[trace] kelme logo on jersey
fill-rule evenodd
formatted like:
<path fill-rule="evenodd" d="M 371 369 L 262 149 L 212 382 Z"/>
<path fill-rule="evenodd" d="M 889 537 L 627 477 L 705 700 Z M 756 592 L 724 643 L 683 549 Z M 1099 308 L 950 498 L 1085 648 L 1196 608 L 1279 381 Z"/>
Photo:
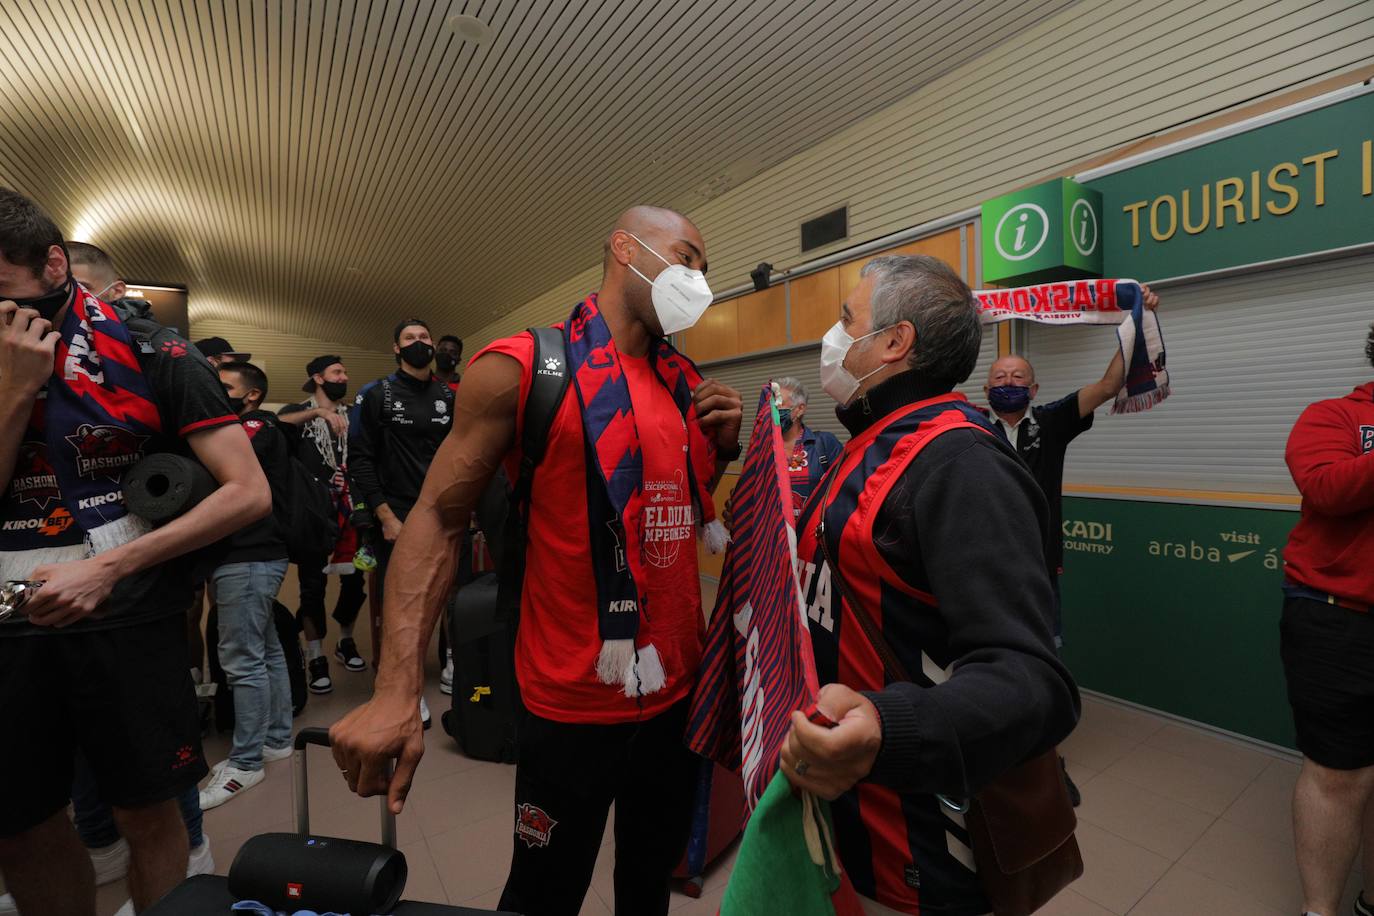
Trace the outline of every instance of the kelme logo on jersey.
<path fill-rule="evenodd" d="M 538 374 L 549 376 L 562 376 L 562 364 L 560 360 L 556 358 L 551 357 L 544 360 L 542 368 L 537 370 Z"/>

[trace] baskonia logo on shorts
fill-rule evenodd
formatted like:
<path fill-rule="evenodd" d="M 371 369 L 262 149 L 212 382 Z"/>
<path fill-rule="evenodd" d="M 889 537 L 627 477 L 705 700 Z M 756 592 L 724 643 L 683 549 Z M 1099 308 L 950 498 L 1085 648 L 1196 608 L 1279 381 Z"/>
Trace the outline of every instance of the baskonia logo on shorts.
<path fill-rule="evenodd" d="M 517 808 L 516 836 L 530 848 L 542 848 L 548 846 L 553 828 L 558 822 L 550 817 L 545 811 L 538 807 L 527 803 L 522 803 Z"/>
<path fill-rule="evenodd" d="M 124 428 L 105 425 L 82 424 L 74 435 L 64 437 L 77 451 L 76 463 L 79 476 L 87 477 L 105 476 L 116 480 L 123 470 L 135 464 L 142 456 L 142 447 L 149 437 L 139 436 Z"/>

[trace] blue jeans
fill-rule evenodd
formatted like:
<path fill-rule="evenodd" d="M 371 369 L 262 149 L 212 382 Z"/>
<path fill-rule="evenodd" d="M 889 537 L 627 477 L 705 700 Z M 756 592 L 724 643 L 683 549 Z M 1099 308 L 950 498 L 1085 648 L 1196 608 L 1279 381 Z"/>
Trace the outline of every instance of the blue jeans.
<path fill-rule="evenodd" d="M 78 753 L 75 762 L 72 796 L 75 825 L 83 844 L 91 850 L 113 845 L 120 837 L 110 806 L 101 800 L 94 776 L 83 755 Z M 178 800 L 189 837 L 189 845 L 193 849 L 201 845 L 203 839 L 202 826 L 203 813 L 200 807 L 198 787 L 193 784 L 179 796 Z"/>
<path fill-rule="evenodd" d="M 292 743 L 292 711 L 289 679 L 285 658 L 273 621 L 273 605 L 288 566 L 286 559 L 224 564 L 215 570 L 210 581 L 211 595 L 218 608 L 218 656 L 234 700 L 235 722 L 229 764 L 242 770 L 257 771 L 263 767 L 263 744 L 279 749 Z"/>

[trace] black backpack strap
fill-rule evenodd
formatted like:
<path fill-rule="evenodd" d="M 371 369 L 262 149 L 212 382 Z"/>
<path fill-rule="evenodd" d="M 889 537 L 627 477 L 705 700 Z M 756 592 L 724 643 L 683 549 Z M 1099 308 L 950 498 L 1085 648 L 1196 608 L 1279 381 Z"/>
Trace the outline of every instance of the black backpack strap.
<path fill-rule="evenodd" d="M 528 511 L 534 473 L 546 453 L 550 429 L 571 380 L 562 332 L 554 328 L 530 328 L 534 345 L 531 384 L 525 403 L 520 465 L 510 493 L 510 511 L 506 518 L 496 558 L 499 577 L 498 616 L 518 617 L 524 572 L 524 558 L 527 535 Z"/>
<path fill-rule="evenodd" d="M 531 386 L 525 404 L 521 448 L 522 458 L 515 487 L 516 494 L 523 501 L 529 497 L 534 471 L 546 452 L 549 433 L 556 413 L 571 382 L 562 332 L 555 328 L 530 328 L 534 344 Z"/>

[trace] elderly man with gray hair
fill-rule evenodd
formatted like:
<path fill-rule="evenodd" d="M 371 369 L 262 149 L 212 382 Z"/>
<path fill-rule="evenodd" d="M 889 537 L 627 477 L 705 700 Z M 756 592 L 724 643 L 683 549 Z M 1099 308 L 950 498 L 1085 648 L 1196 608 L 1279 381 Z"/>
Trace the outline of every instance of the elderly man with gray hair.
<path fill-rule="evenodd" d="M 838 725 L 826 729 L 796 712 L 782 751 L 782 768 L 793 785 L 832 800 L 837 849 L 868 913 L 983 915 L 992 909 L 974 866 L 970 837 L 962 818 L 946 813 L 937 797 L 968 798 L 1014 767 L 1048 752 L 1074 728 L 1079 710 L 1078 688 L 1056 654 L 1052 636 L 1054 601 L 1045 560 L 1046 503 L 1044 495 L 1016 453 L 954 387 L 970 376 L 981 344 L 981 326 L 972 292 L 953 270 L 933 257 L 890 256 L 870 261 L 821 347 L 821 377 L 852 437 L 807 502 L 797 523 L 799 571 L 821 689 L 818 706 Z"/>
<path fill-rule="evenodd" d="M 794 513 L 799 516 L 802 507 L 831 463 L 842 452 L 842 445 L 832 433 L 812 429 L 805 425 L 804 419 L 808 410 L 809 396 L 807 389 L 799 379 L 790 376 L 775 380 L 780 392 L 779 413 L 784 449 L 788 459 L 788 478 L 792 494 Z"/>

